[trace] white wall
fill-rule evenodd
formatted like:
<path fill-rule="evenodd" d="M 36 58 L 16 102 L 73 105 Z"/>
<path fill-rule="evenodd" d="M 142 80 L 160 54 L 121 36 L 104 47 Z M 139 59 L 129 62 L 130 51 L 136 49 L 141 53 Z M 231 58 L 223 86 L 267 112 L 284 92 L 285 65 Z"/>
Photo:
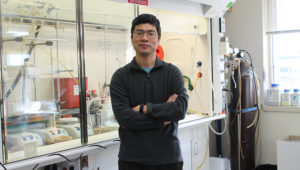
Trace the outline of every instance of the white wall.
<path fill-rule="evenodd" d="M 262 87 L 263 83 L 266 79 L 266 73 L 262 70 L 264 70 L 263 65 L 266 64 L 265 61 L 266 55 L 264 55 L 264 49 L 268 48 L 264 46 L 263 17 L 263 0 L 238 0 L 233 6 L 233 11 L 226 13 L 225 17 L 226 21 L 226 32 L 225 36 L 229 37 L 230 42 L 232 46 L 240 49 L 244 49 L 250 52 L 253 58 L 253 63 L 257 72 L 264 77 L 260 82 L 260 86 Z M 261 159 L 260 164 L 277 164 L 276 161 L 276 140 L 281 137 L 291 134 L 300 135 L 300 125 L 299 127 L 300 113 L 276 112 L 271 112 L 261 111 L 261 142 L 262 146 L 261 151 Z M 261 90 L 261 96 L 263 96 L 263 90 Z"/>

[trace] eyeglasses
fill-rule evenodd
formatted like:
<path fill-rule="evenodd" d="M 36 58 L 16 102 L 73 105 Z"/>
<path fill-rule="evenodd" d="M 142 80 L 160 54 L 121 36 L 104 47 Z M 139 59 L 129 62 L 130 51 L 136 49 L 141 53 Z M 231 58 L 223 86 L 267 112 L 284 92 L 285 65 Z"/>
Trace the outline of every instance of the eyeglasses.
<path fill-rule="evenodd" d="M 154 31 L 150 31 L 146 32 L 142 31 L 136 31 L 133 33 L 135 37 L 139 39 L 145 36 L 143 35 L 146 34 L 147 38 L 150 40 L 154 40 L 156 37 L 157 33 Z"/>

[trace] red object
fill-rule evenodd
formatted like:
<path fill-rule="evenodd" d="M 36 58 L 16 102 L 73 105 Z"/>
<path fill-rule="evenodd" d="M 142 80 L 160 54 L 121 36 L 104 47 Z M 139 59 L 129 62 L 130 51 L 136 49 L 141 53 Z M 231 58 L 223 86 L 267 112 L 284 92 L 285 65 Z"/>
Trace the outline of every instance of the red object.
<path fill-rule="evenodd" d="M 202 77 L 202 73 L 200 72 L 198 73 L 197 74 L 197 78 L 198 78 Z"/>
<path fill-rule="evenodd" d="M 76 78 L 77 82 L 72 78 L 60 78 L 59 80 L 60 86 L 59 84 L 60 90 L 60 105 L 61 109 L 79 108 L 79 89 L 80 91 L 77 81 L 78 83 L 78 78 Z M 54 82 L 55 87 L 56 91 L 56 95 L 58 94 L 57 89 L 57 79 L 55 79 Z M 88 86 L 88 82 L 86 77 L 86 90 Z"/>
<path fill-rule="evenodd" d="M 156 56 L 161 60 L 165 59 L 164 58 L 164 53 L 163 49 L 161 45 L 158 45 L 157 49 L 156 50 Z"/>
<path fill-rule="evenodd" d="M 67 115 L 68 118 L 72 118 L 72 115 L 70 114 Z"/>
<path fill-rule="evenodd" d="M 146 5 L 147 7 L 148 3 L 148 0 L 128 0 L 128 3 L 132 3 L 140 5 Z"/>
<path fill-rule="evenodd" d="M 97 97 L 96 90 L 91 90 L 91 94 L 93 97 Z"/>

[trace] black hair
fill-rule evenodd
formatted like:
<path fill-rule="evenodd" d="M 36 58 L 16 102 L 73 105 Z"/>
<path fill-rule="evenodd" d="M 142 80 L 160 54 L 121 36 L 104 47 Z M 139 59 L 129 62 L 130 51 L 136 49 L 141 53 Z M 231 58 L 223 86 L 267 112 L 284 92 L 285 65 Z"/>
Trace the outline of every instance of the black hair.
<path fill-rule="evenodd" d="M 161 35 L 161 29 L 159 20 L 153 15 L 151 14 L 142 14 L 138 16 L 132 21 L 131 34 L 131 38 L 133 35 L 133 33 L 136 25 L 148 23 L 156 27 L 158 35 L 159 38 Z"/>

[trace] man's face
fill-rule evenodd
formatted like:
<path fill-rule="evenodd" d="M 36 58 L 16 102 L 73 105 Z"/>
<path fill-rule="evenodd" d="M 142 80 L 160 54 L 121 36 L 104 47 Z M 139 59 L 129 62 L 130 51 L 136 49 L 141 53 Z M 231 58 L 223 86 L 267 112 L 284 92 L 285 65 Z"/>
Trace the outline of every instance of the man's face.
<path fill-rule="evenodd" d="M 132 44 L 134 49 L 135 49 L 137 55 L 146 56 L 152 55 L 155 54 L 156 49 L 159 43 L 160 39 L 158 36 L 157 30 L 155 26 L 148 23 L 144 23 L 146 24 L 142 24 L 136 25 L 132 36 L 131 39 Z"/>

